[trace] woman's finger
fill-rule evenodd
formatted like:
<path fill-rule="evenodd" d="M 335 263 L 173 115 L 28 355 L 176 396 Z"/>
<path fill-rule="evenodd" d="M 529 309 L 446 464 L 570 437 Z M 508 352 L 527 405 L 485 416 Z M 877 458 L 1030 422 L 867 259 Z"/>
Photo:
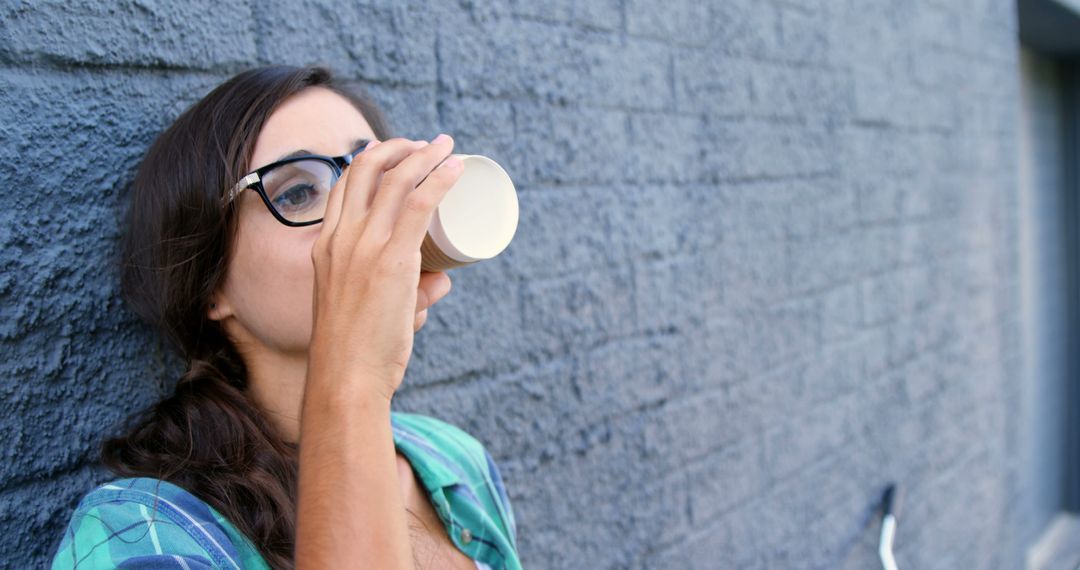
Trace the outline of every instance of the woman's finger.
<path fill-rule="evenodd" d="M 417 313 L 414 322 L 414 333 L 416 332 L 423 326 L 427 319 L 428 313 L 426 309 Z"/>
<path fill-rule="evenodd" d="M 328 236 L 332 234 L 338 223 L 340 216 L 341 208 L 349 174 L 352 170 L 351 165 L 347 165 L 344 169 L 341 175 L 332 188 L 327 199 L 327 203 L 323 217 L 321 234 L 325 234 Z M 382 142 L 377 140 L 371 140 L 357 156 L 369 150 Z"/>
<path fill-rule="evenodd" d="M 417 302 L 416 311 L 420 311 L 428 308 L 433 305 L 448 294 L 451 288 L 451 282 L 449 276 L 444 272 L 432 272 L 422 271 L 420 275 L 417 294 Z"/>
<path fill-rule="evenodd" d="M 334 229 L 335 233 L 346 233 L 357 237 L 368 224 L 369 212 L 369 204 L 385 171 L 392 169 L 416 150 L 427 145 L 426 141 L 415 141 L 398 137 L 386 141 L 357 155 L 349 167 L 350 173 L 343 193 L 338 222 Z"/>
<path fill-rule="evenodd" d="M 454 140 L 447 135 L 441 134 L 428 145 L 402 160 L 399 165 L 385 173 L 379 185 L 379 189 L 372 203 L 368 222 L 368 226 L 373 234 L 382 237 L 389 238 L 396 224 L 397 219 L 404 203 L 409 200 L 414 191 L 425 179 L 452 151 Z"/>
<path fill-rule="evenodd" d="M 463 172 L 463 162 L 457 157 L 449 157 L 431 172 L 421 184 L 407 197 L 394 227 L 387 247 L 387 251 L 402 255 L 419 250 L 431 221 L 432 213 Z"/>

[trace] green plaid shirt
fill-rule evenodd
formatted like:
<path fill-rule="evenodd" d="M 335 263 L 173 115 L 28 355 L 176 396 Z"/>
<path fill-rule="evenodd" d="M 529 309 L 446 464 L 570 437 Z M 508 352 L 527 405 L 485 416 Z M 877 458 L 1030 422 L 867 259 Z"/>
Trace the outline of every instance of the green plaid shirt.
<path fill-rule="evenodd" d="M 253 544 L 217 511 L 187 491 L 165 480 L 143 477 L 117 479 L 98 486 L 83 496 L 75 509 L 52 562 L 52 570 L 75 568 L 92 569 L 130 568 L 135 569 L 269 569 Z M 500 472 L 489 453 L 480 442 L 456 426 L 429 416 L 391 411 L 394 445 L 411 463 L 454 544 L 475 561 L 479 570 L 521 569 L 517 552 L 515 519 Z"/>

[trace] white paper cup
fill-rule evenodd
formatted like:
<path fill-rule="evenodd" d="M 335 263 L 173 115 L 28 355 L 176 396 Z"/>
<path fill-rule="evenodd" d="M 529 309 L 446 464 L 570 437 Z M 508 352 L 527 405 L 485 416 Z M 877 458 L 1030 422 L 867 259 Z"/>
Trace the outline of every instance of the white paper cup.
<path fill-rule="evenodd" d="M 509 176 L 501 166 L 490 158 L 480 155 L 453 154 L 462 160 L 464 168 L 457 181 L 444 196 L 434 212 L 421 248 L 421 270 L 426 271 L 441 271 L 464 266 L 495 257 L 507 247 L 515 234 L 518 222 L 519 212 L 516 190 Z"/>

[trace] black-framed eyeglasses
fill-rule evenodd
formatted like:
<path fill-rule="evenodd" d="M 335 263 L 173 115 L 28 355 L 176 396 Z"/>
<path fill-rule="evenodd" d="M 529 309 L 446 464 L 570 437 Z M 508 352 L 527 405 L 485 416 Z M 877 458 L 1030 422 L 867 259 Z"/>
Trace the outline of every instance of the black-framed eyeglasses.
<path fill-rule="evenodd" d="M 288 157 L 261 167 L 243 177 L 221 200 L 222 207 L 228 206 L 243 190 L 254 188 L 274 217 L 283 224 L 295 227 L 311 225 L 322 221 L 330 191 L 341 175 L 344 169 L 369 142 L 361 139 L 359 148 L 348 154 L 334 157 L 314 154 L 307 154 Z"/>

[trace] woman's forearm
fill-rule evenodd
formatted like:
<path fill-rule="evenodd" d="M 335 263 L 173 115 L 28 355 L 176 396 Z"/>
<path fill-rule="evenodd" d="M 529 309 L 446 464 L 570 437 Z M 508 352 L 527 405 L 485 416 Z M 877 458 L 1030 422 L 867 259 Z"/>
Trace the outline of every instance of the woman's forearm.
<path fill-rule="evenodd" d="M 412 552 L 398 477 L 390 414 L 390 401 L 379 394 L 348 390 L 340 376 L 310 372 L 303 401 L 300 434 L 297 527 L 295 558 L 297 570 L 354 567 L 360 568 L 413 569 Z M 354 379 L 353 386 L 363 385 L 362 380 Z"/>

